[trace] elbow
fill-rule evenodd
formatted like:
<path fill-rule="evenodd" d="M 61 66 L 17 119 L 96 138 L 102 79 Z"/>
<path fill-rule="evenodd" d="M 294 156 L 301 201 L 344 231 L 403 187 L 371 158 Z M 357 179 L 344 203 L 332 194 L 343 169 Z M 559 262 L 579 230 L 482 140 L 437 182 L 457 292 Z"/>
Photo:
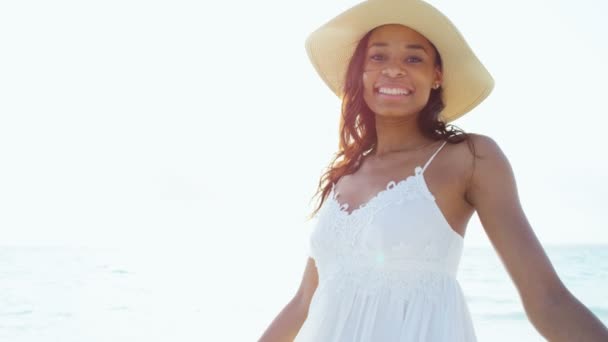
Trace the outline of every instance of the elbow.
<path fill-rule="evenodd" d="M 524 298 L 523 303 L 526 314 L 534 326 L 540 331 L 547 329 L 553 322 L 551 314 L 554 312 L 566 302 L 574 297 L 567 288 L 561 284 L 559 286 L 553 288 L 553 289 L 544 291 L 540 294 L 531 295 L 527 298 Z"/>
<path fill-rule="evenodd" d="M 551 277 L 543 277 L 533 280 L 534 285 L 526 286 L 522 292 L 527 295 L 526 298 L 523 298 L 527 313 L 531 315 L 544 312 L 548 309 L 557 307 L 558 306 L 565 301 L 570 299 L 573 297 L 568 289 L 557 275 L 554 272 Z"/>

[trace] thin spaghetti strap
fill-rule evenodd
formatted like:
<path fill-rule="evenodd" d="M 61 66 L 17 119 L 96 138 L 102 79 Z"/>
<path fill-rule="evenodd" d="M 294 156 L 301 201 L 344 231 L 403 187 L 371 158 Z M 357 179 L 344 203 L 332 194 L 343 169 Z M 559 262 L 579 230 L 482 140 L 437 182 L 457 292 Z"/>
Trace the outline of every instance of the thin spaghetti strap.
<path fill-rule="evenodd" d="M 448 141 L 444 141 L 443 143 L 430 158 L 426 163 L 423 168 L 421 172 L 422 173 L 423 173 L 434 158 L 444 146 L 447 142 Z"/>

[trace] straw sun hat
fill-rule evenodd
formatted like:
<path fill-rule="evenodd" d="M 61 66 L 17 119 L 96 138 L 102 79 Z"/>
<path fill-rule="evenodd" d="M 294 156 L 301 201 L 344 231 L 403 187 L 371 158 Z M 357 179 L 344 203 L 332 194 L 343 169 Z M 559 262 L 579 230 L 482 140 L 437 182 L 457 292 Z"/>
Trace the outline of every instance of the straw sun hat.
<path fill-rule="evenodd" d="M 340 14 L 310 34 L 305 45 L 307 53 L 314 67 L 322 79 L 337 96 L 342 98 L 345 75 L 348 63 L 360 39 L 368 32 L 376 27 L 387 24 L 399 24 L 409 27 L 427 38 L 437 49 L 442 59 L 443 67 L 443 99 L 445 106 L 439 118 L 447 123 L 464 115 L 484 100 L 492 91 L 494 84 L 492 77 L 473 52 L 460 32 L 448 18 L 429 4 L 420 0 L 368 0 L 357 5 Z"/>

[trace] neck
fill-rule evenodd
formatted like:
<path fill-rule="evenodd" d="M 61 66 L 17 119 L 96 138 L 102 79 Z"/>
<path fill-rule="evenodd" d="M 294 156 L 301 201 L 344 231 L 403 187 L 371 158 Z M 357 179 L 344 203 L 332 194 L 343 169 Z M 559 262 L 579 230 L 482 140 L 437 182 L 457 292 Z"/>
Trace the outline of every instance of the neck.
<path fill-rule="evenodd" d="M 379 157 L 385 156 L 391 153 L 402 151 L 413 150 L 430 145 L 434 141 L 424 136 L 419 129 L 416 120 L 417 116 L 397 117 L 388 117 L 376 115 L 376 122 L 377 144 L 372 155 Z"/>

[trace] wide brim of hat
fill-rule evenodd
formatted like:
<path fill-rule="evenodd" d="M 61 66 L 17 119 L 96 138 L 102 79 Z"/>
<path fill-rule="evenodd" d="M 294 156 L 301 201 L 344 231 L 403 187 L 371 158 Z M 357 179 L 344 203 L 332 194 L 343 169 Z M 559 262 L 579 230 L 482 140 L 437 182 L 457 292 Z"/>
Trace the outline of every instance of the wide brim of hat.
<path fill-rule="evenodd" d="M 444 108 L 439 117 L 445 122 L 453 121 L 470 111 L 485 99 L 493 90 L 494 80 L 488 71 L 479 60 L 454 24 L 444 15 L 428 3 L 418 0 L 368 0 L 345 11 L 310 34 L 306 40 L 305 47 L 312 64 L 322 79 L 337 96 L 342 98 L 346 70 L 351 57 L 360 39 L 369 31 L 379 26 L 387 24 L 401 24 L 417 31 L 433 43 L 441 55 L 443 66 L 443 81 L 442 81 Z"/>

